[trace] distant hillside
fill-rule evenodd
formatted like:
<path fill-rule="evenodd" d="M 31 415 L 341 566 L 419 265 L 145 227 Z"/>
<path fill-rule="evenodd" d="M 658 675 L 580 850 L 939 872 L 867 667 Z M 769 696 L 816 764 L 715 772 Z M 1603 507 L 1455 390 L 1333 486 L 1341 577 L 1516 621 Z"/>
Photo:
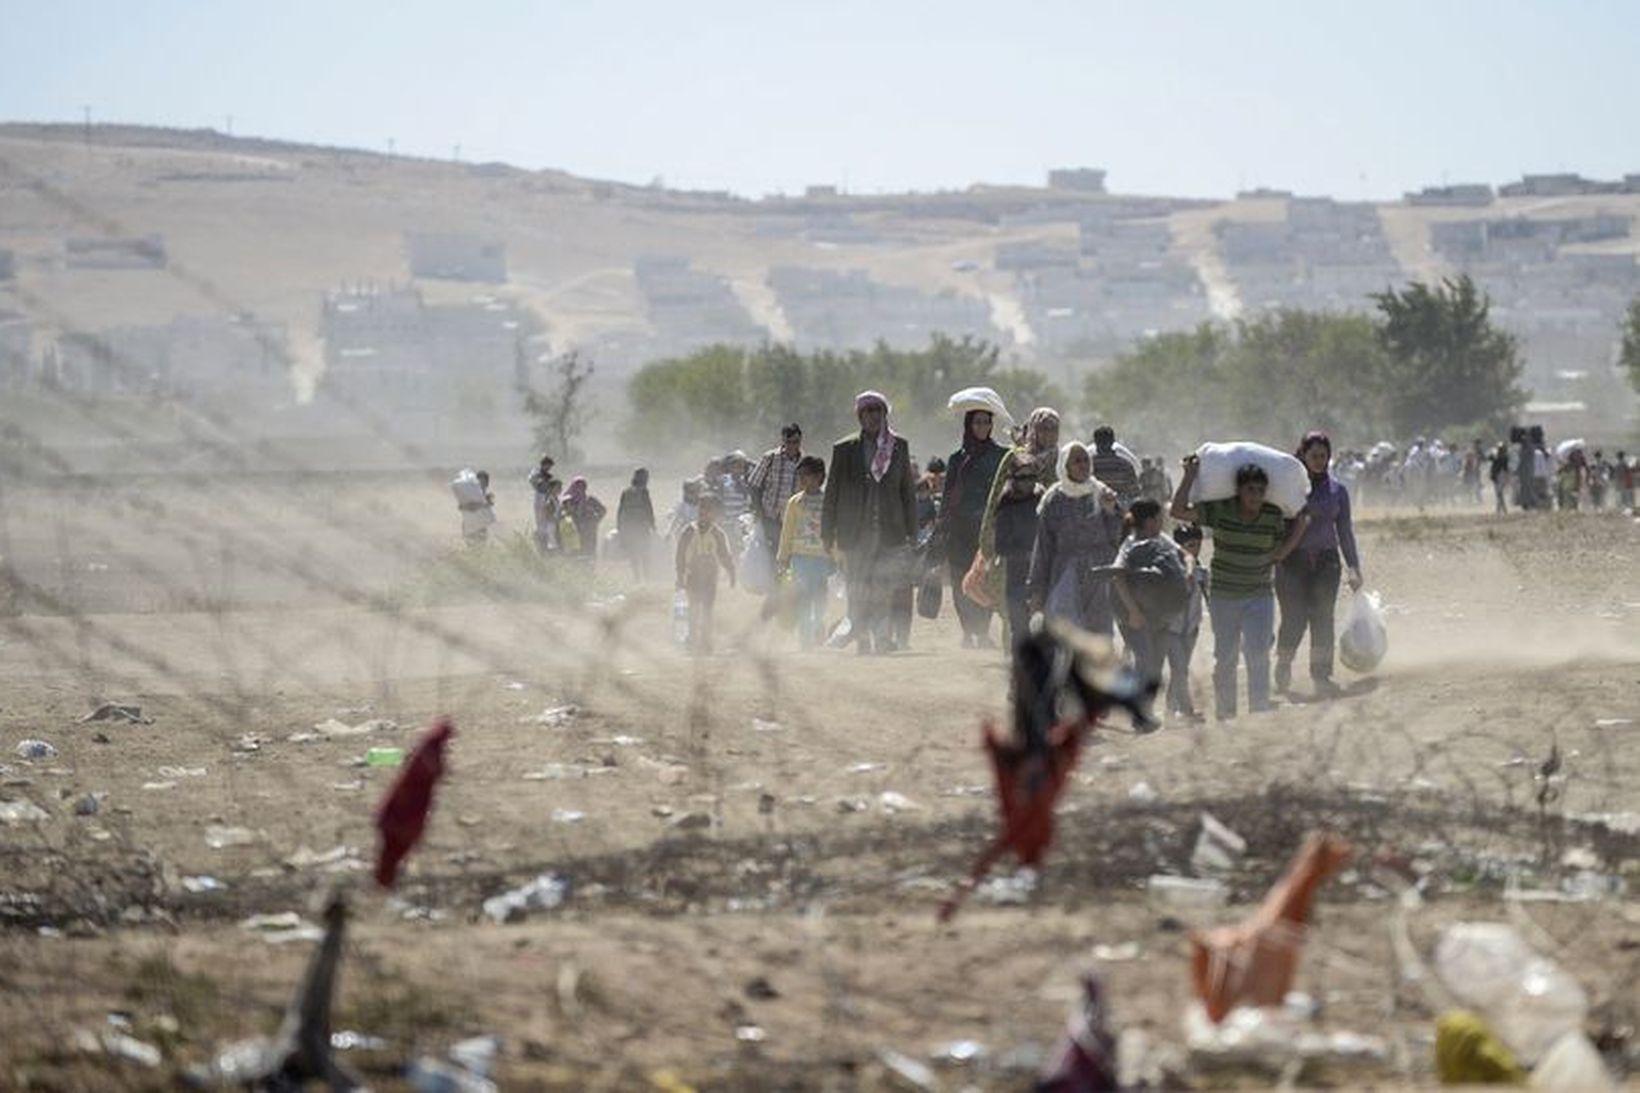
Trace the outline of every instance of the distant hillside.
<path fill-rule="evenodd" d="M 1367 294 L 1401 280 L 1469 269 L 1492 295 L 1501 320 L 1521 334 L 1540 394 L 1561 374 L 1607 366 L 1620 312 L 1639 287 L 1633 226 L 1640 198 L 1615 182 L 1600 192 L 1566 192 L 1566 180 L 1535 183 L 1544 194 L 1498 197 L 1489 188 L 1441 190 L 1412 203 L 1367 205 L 1263 192 L 1217 203 L 1071 189 L 978 186 L 939 194 L 849 195 L 818 188 L 801 197 L 754 200 L 587 180 L 561 172 L 441 161 L 188 131 L 138 127 L 0 124 L 0 307 L 12 310 L 7 366 L 17 375 L 86 351 L 93 370 L 96 346 L 149 344 L 160 371 L 175 368 L 186 340 L 241 337 L 293 359 L 304 385 L 351 370 L 390 391 L 394 380 L 463 367 L 468 326 L 494 362 L 464 378 L 462 396 L 477 405 L 503 397 L 510 353 L 523 364 L 575 347 L 597 360 L 606 389 L 643 362 L 715 342 L 792 341 L 809 348 L 923 343 L 933 331 L 980 335 L 1065 382 L 1145 335 L 1265 307 L 1368 308 Z M 483 313 L 521 340 L 519 320 L 500 315 L 492 298 L 526 314 L 530 340 L 513 351 L 498 343 Z M 232 319 L 230 334 L 199 332 Z M 414 282 L 414 296 L 388 291 Z"/>

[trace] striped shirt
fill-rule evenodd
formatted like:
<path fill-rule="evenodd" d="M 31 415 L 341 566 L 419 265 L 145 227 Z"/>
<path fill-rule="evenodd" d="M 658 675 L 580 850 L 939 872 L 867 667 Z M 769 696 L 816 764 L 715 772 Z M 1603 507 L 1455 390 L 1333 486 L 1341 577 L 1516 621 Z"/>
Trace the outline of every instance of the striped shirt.
<path fill-rule="evenodd" d="M 765 453 L 749 477 L 748 484 L 751 492 L 761 496 L 761 514 L 765 519 L 773 521 L 782 520 L 789 500 L 797 491 L 797 465 L 801 456 L 795 458 L 787 456 L 782 448 L 777 448 Z"/>
<path fill-rule="evenodd" d="M 1273 586 L 1273 554 L 1287 537 L 1286 521 L 1281 509 L 1272 503 L 1264 503 L 1257 515 L 1250 520 L 1244 517 L 1238 500 L 1232 498 L 1206 502 L 1198 505 L 1199 525 L 1213 530 L 1210 595 L 1215 598 L 1238 599 L 1250 598 L 1270 592 Z"/>

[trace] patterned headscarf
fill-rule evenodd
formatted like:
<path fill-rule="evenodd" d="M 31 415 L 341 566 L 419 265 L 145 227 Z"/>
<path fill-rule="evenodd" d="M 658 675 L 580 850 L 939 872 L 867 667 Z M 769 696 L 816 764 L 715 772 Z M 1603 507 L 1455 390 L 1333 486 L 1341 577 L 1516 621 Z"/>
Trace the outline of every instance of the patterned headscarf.
<path fill-rule="evenodd" d="M 1026 420 L 1022 442 L 1025 447 L 1034 454 L 1043 450 L 1038 444 L 1038 432 L 1043 425 L 1050 423 L 1057 429 L 1060 424 L 1060 415 L 1056 410 L 1046 407 L 1040 407 L 1033 410 Z"/>
<path fill-rule="evenodd" d="M 566 503 L 579 502 L 587 497 L 588 485 L 587 481 L 584 477 L 578 476 L 571 480 L 565 493 L 561 496 L 560 501 Z"/>
<path fill-rule="evenodd" d="M 857 395 L 855 401 L 855 411 L 857 416 L 867 407 L 874 404 L 880 406 L 884 413 L 884 421 L 876 439 L 876 446 L 869 465 L 869 471 L 874 481 L 881 482 L 888 471 L 892 458 L 896 438 L 889 425 L 889 416 L 892 412 L 890 404 L 884 395 L 874 390 L 866 390 Z"/>

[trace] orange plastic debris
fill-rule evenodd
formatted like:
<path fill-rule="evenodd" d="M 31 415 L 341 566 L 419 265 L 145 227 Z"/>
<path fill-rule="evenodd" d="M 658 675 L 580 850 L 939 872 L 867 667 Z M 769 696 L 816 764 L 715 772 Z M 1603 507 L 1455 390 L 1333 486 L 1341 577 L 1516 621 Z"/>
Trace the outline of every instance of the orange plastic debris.
<path fill-rule="evenodd" d="M 1292 985 L 1315 890 L 1348 862 L 1354 850 L 1344 839 L 1331 834 L 1311 833 L 1286 874 L 1271 889 L 1259 909 L 1242 924 L 1191 934 L 1193 988 L 1211 1020 L 1218 1024 L 1237 1005 L 1279 1006 Z"/>

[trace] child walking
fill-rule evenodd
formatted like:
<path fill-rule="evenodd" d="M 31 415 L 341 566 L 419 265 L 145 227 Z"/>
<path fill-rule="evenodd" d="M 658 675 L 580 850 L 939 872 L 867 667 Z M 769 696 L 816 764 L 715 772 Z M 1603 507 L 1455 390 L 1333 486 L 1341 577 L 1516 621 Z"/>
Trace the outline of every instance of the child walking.
<path fill-rule="evenodd" d="M 778 573 L 791 576 L 797 595 L 797 625 L 800 647 L 805 650 L 814 649 L 825 637 L 825 612 L 828 582 L 834 566 L 822 539 L 823 489 L 826 473 L 825 461 L 815 456 L 805 456 L 796 465 L 796 479 L 799 491 L 786 501 L 776 559 Z"/>
<path fill-rule="evenodd" d="M 1143 497 L 1132 504 L 1126 518 L 1132 532 L 1122 543 L 1115 560 L 1115 588 L 1123 609 L 1120 629 L 1125 643 L 1134 660 L 1135 671 L 1147 681 L 1160 682 L 1166 651 L 1167 626 L 1181 614 L 1188 595 L 1187 569 L 1177 545 L 1161 535 L 1162 509 L 1159 502 Z"/>
<path fill-rule="evenodd" d="M 714 611 L 719 567 L 726 571 L 731 588 L 735 585 L 736 573 L 727 538 L 716 522 L 722 510 L 721 500 L 714 494 L 704 493 L 700 496 L 697 520 L 685 527 L 679 537 L 676 554 L 676 587 L 685 592 L 688 602 L 688 638 L 691 651 L 697 655 L 711 653 Z"/>
<path fill-rule="evenodd" d="M 1189 594 L 1184 610 L 1168 624 L 1166 637 L 1168 681 L 1166 696 L 1167 713 L 1188 721 L 1198 722 L 1204 719 L 1195 708 L 1190 687 L 1190 666 L 1199 634 L 1207 592 L 1207 570 L 1199 564 L 1203 538 L 1202 530 L 1194 524 L 1182 524 L 1174 528 L 1173 539 L 1184 553 L 1188 566 Z"/>

